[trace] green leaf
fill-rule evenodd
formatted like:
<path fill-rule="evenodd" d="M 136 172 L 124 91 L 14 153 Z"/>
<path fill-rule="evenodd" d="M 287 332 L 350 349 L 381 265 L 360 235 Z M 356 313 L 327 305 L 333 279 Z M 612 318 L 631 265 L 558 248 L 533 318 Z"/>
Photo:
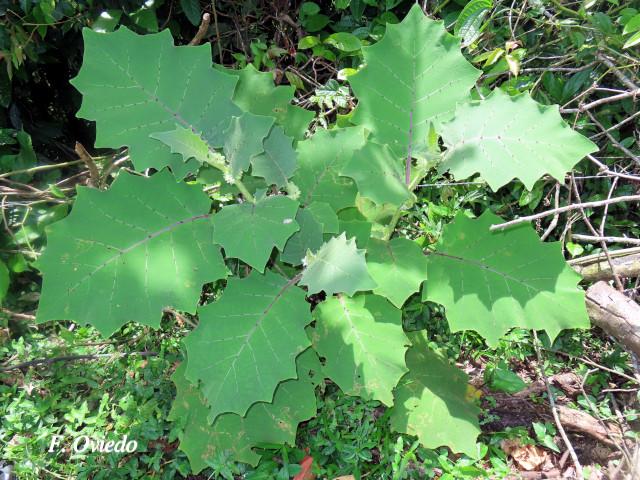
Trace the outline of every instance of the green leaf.
<path fill-rule="evenodd" d="M 475 458 L 476 448 L 476 439 L 480 432 L 478 417 L 480 410 L 472 401 L 467 375 L 430 349 L 422 335 L 413 333 L 410 338 L 414 344 L 406 353 L 406 362 L 409 372 L 400 381 L 394 393 L 394 405 L 391 416 L 391 427 L 394 431 L 417 436 L 421 444 L 426 448 L 434 449 L 440 446 L 447 446 L 455 452 L 463 452 Z"/>
<path fill-rule="evenodd" d="M 282 277 L 269 271 L 262 275 L 253 270 L 248 277 L 242 279 L 231 277 L 220 299 L 199 309 L 200 321 L 197 328 L 184 340 L 189 359 L 186 375 L 191 382 L 202 381 L 201 389 L 210 408 L 209 420 L 214 420 L 219 414 L 229 412 L 245 415 L 250 406 L 258 401 L 271 402 L 278 382 L 296 377 L 295 357 L 310 345 L 304 327 L 312 321 L 304 291 Z"/>
<path fill-rule="evenodd" d="M 158 27 L 158 21 L 155 8 L 152 3 L 149 7 L 144 3 L 141 8 L 130 14 L 129 15 L 130 20 L 136 25 L 142 29 L 151 32 L 157 32 L 159 28 Z"/>
<path fill-rule="evenodd" d="M 353 52 L 361 49 L 362 45 L 359 38 L 352 34 L 347 32 L 338 32 L 330 35 L 324 42 L 336 48 L 341 51 L 346 52 Z"/>
<path fill-rule="evenodd" d="M 203 164 L 207 164 L 216 161 L 214 154 L 204 140 L 190 129 L 177 125 L 174 130 L 152 133 L 150 137 L 160 141 L 169 147 L 171 153 L 175 153 L 181 155 L 184 162 L 186 162 L 192 158 Z"/>
<path fill-rule="evenodd" d="M 447 319 L 452 331 L 474 330 L 484 337 L 490 346 L 496 346 L 500 336 L 514 327 L 544 329 L 553 340 L 563 328 L 589 328 L 584 298 L 584 292 L 576 287 L 581 278 L 564 261 L 559 242 L 543 243 L 530 225 L 522 225 L 500 232 L 490 232 L 489 225 L 501 223 L 503 219 L 486 210 L 479 219 L 470 219 L 460 213 L 451 224 L 445 226 L 435 251 L 428 255 L 428 280 L 423 291 L 423 298 L 445 305 Z"/>
<path fill-rule="evenodd" d="M 378 400 L 388 406 L 393 405 L 393 390 L 401 377 L 407 372 L 404 357 L 409 341 L 402 329 L 401 312 L 381 297 L 360 294 L 352 298 L 341 295 L 328 298 L 313 311 L 316 325 L 311 334 L 314 347 L 320 356 L 325 358 L 323 372 L 332 380 L 348 395 L 357 395 L 368 400 L 373 399 Z M 376 319 L 369 309 L 371 304 L 376 311 L 385 313 L 382 318 Z"/>
<path fill-rule="evenodd" d="M 587 154 L 597 151 L 598 147 L 585 137 L 572 130 L 562 119 L 556 106 L 543 106 L 532 99 L 528 93 L 512 97 L 497 88 L 486 100 L 459 105 L 454 119 L 442 125 L 440 132 L 447 149 L 441 168 L 442 172 L 448 170 L 458 179 L 464 179 L 478 172 L 494 191 L 516 178 L 520 179 L 529 191 L 541 176 L 547 173 L 560 181 L 573 166 Z"/>
<path fill-rule="evenodd" d="M 135 168 L 142 171 L 148 168 L 160 169 L 169 165 L 180 179 L 197 167 L 196 161 L 186 165 L 177 155 L 172 155 L 166 145 L 150 137 L 152 133 L 170 130 L 176 123 L 200 135 L 212 149 L 224 144 L 224 132 L 233 116 L 241 115 L 241 111 L 231 100 L 237 79 L 211 68 L 211 45 L 175 47 L 169 30 L 149 35 L 138 35 L 123 27 L 112 33 L 104 34 L 84 29 L 84 61 L 79 73 L 72 83 L 83 95 L 82 106 L 77 116 L 96 121 L 97 131 L 95 146 L 99 148 L 116 148 L 128 145 Z"/>
<path fill-rule="evenodd" d="M 640 30 L 640 14 L 637 14 L 631 18 L 625 23 L 623 31 L 623 35 L 625 35 Z"/>
<path fill-rule="evenodd" d="M 343 232 L 340 236 L 332 238 L 327 242 L 315 253 L 309 253 L 305 259 L 305 267 L 299 284 L 307 286 L 310 294 L 324 291 L 329 297 L 335 293 L 345 293 L 351 297 L 357 291 L 371 290 L 376 287 L 376 284 L 368 273 L 365 258 L 364 250 L 358 250 L 354 238 L 347 239 Z"/>
<path fill-rule="evenodd" d="M 313 15 L 306 18 L 302 21 L 303 26 L 305 30 L 311 33 L 317 32 L 321 30 L 330 23 L 330 19 L 328 16 L 321 14 L 316 14 L 318 15 Z"/>
<path fill-rule="evenodd" d="M 201 19 L 201 9 L 199 0 L 180 0 L 180 4 L 183 12 L 188 19 L 194 26 L 199 26 Z"/>
<path fill-rule="evenodd" d="M 176 385 L 177 393 L 168 420 L 181 423 L 182 427 L 179 437 L 180 441 L 180 449 L 186 453 L 194 473 L 198 473 L 207 466 L 207 460 L 215 460 L 215 456 L 225 452 L 231 454 L 229 461 L 239 461 L 255 466 L 260 458 L 251 448 L 266 443 L 282 443 L 295 444 L 295 436 L 298 424 L 316 415 L 316 401 L 314 390 L 320 377 L 321 367 L 316 354 L 312 349 L 307 349 L 296 358 L 298 379 L 287 380 L 279 384 L 276 389 L 272 403 L 257 402 L 250 407 L 245 417 L 231 413 L 221 414 L 211 426 L 204 420 L 209 413 L 205 398 L 197 387 L 186 379 L 185 374 L 187 363 L 183 362 L 172 375 L 172 379 Z"/>
<path fill-rule="evenodd" d="M 626 49 L 636 45 L 640 42 L 640 31 L 638 32 L 637 32 L 628 39 L 623 46 L 623 49 Z"/>
<path fill-rule="evenodd" d="M 300 15 L 304 17 L 305 16 L 314 15 L 319 13 L 320 11 L 320 7 L 314 2 L 303 2 L 300 6 Z"/>
<path fill-rule="evenodd" d="M 356 245 L 360 248 L 367 248 L 370 238 L 372 230 L 372 223 L 367 220 L 357 208 L 347 208 L 340 211 L 338 215 L 339 225 L 338 232 L 344 232 L 348 238 L 355 237 Z"/>
<path fill-rule="evenodd" d="M 180 422 L 181 430 L 179 437 L 180 442 L 179 447 L 187 456 L 193 472 L 195 475 L 208 466 L 208 461 L 214 459 L 217 454 L 225 453 L 229 455 L 229 460 L 243 462 L 252 465 L 256 465 L 261 457 L 252 450 L 252 442 L 249 431 L 245 427 L 245 418 L 235 414 L 224 414 L 219 416 L 213 425 L 209 425 L 206 420 L 209 410 L 204 397 L 199 388 L 185 378 L 187 363 L 183 362 L 178 367 L 171 378 L 176 386 L 176 395 L 168 419 L 175 422 Z"/>
<path fill-rule="evenodd" d="M 454 26 L 454 34 L 463 39 L 463 45 L 469 45 L 475 41 L 480 35 L 482 22 L 493 5 L 491 0 L 472 0 L 467 3 L 458 17 Z"/>
<path fill-rule="evenodd" d="M 321 202 L 314 202 L 306 207 L 306 210 L 313 215 L 316 221 L 322 225 L 324 234 L 335 234 L 339 233 L 339 229 L 338 216 L 329 204 Z"/>
<path fill-rule="evenodd" d="M 238 117 L 233 117 L 225 134 L 224 153 L 231 169 L 231 173 L 234 178 L 237 178 L 248 169 L 253 158 L 264 152 L 263 141 L 267 136 L 273 124 L 273 119 L 269 117 L 253 115 L 249 113 L 245 113 Z"/>
<path fill-rule="evenodd" d="M 213 218 L 214 232 L 214 241 L 218 243 L 224 248 L 226 257 L 238 258 L 263 273 L 264 269 L 274 247 L 282 251 L 289 237 L 300 229 L 295 220 L 298 204 L 289 197 L 281 196 L 271 196 L 259 200 L 254 204 L 247 203 L 230 205 L 222 208 Z"/>
<path fill-rule="evenodd" d="M 491 367 L 488 366 L 485 370 L 484 377 L 485 381 L 491 390 L 504 392 L 513 394 L 523 390 L 527 385 L 516 373 L 512 372 L 504 361 L 500 361 L 497 366 Z"/>
<path fill-rule="evenodd" d="M 301 265 L 308 250 L 313 252 L 318 250 L 323 244 L 323 226 L 309 210 L 305 209 L 299 209 L 295 219 L 300 227 L 300 230 L 292 235 L 287 242 L 283 251 L 280 257 L 281 260 L 295 266 Z"/>
<path fill-rule="evenodd" d="M 567 242 L 565 246 L 567 250 L 571 255 L 571 257 L 575 257 L 583 254 L 584 252 L 584 248 L 579 244 L 578 244 L 571 242 Z"/>
<path fill-rule="evenodd" d="M 285 86 L 274 86 L 272 73 L 258 71 L 250 64 L 241 70 L 222 69 L 227 73 L 237 76 L 239 80 L 233 98 L 234 102 L 244 110 L 254 114 L 274 117 L 276 124 L 282 126 L 286 135 L 298 140 L 302 139 L 307 128 L 314 116 L 314 112 L 290 104 L 295 94 L 295 87 L 291 85 Z"/>
<path fill-rule="evenodd" d="M 362 148 L 355 151 L 351 159 L 340 172 L 342 176 L 347 176 L 354 179 L 361 195 L 372 200 L 375 204 L 382 204 L 387 203 L 398 206 L 410 199 L 411 195 L 404 180 L 404 173 L 401 163 L 394 156 L 390 148 L 386 145 L 379 145 L 373 142 L 369 142 Z"/>
<path fill-rule="evenodd" d="M 557 453 L 561 453 L 560 449 L 559 449 L 554 440 L 555 430 L 552 425 L 547 423 L 543 424 L 539 422 L 532 422 L 532 425 L 537 438 L 545 447 Z M 551 434 L 547 432 L 547 429 L 551 430 Z"/>
<path fill-rule="evenodd" d="M 427 260 L 418 244 L 405 238 L 395 238 L 387 242 L 375 239 L 370 240 L 367 249 L 367 268 L 373 279 L 378 285 L 373 291 L 377 294 L 386 297 L 400 309 L 408 297 L 419 290 L 421 284 L 427 277 Z"/>
<path fill-rule="evenodd" d="M 388 144 L 397 158 L 406 158 L 409 153 L 414 156 L 425 150 L 430 121 L 438 126 L 440 121 L 452 117 L 456 104 L 467 97 L 480 72 L 465 60 L 460 51 L 460 41 L 446 32 L 442 21 L 434 21 L 424 16 L 419 5 L 415 4 L 400 24 L 388 24 L 383 39 L 371 46 L 362 48 L 366 66 L 355 75 L 349 77 L 349 81 L 359 101 L 353 120 L 355 124 L 364 126 L 373 133 L 373 140 L 381 144 Z"/>
<path fill-rule="evenodd" d="M 19 145 L 19 151 L 17 154 L 5 155 L 0 154 L 0 169 L 7 172 L 27 169 L 36 166 L 38 161 L 33 147 L 31 135 L 22 130 L 16 132 L 16 139 Z M 9 179 L 23 183 L 29 183 L 33 177 L 33 174 L 28 172 L 10 175 Z"/>
<path fill-rule="evenodd" d="M 298 159 L 298 167 L 292 180 L 301 190 L 300 202 L 305 206 L 315 202 L 321 202 L 328 203 L 335 211 L 354 205 L 357 192 L 356 186 L 352 180 L 339 174 L 356 150 L 364 146 L 365 142 L 364 132 L 362 128 L 347 128 L 334 130 L 321 130 L 308 140 L 302 141 L 297 145 Z"/>
<path fill-rule="evenodd" d="M 162 171 L 149 178 L 121 173 L 108 191 L 80 187 L 71 215 L 48 228 L 47 247 L 38 262 L 44 281 L 37 316 L 38 323 L 50 320 L 70 320 L 94 325 L 104 336 L 110 335 L 126 323 L 132 321 L 158 328 L 164 307 L 195 313 L 203 284 L 224 278 L 227 273 L 218 247 L 211 241 L 213 232 L 209 218 L 210 199 L 199 187 L 176 182 L 170 173 Z"/>
<path fill-rule="evenodd" d="M 316 36 L 306 36 L 302 38 L 301 38 L 298 44 L 297 48 L 300 50 L 308 49 L 313 47 L 319 44 L 320 43 L 320 39 Z"/>
<path fill-rule="evenodd" d="M 273 184 L 280 188 L 288 185 L 288 180 L 293 174 L 296 168 L 296 153 L 292 145 L 292 139 L 286 136 L 280 127 L 274 126 L 268 136 L 263 140 L 264 152 L 252 158 L 252 175 L 264 178 L 268 184 Z"/>
<path fill-rule="evenodd" d="M 91 29 L 97 32 L 102 33 L 112 32 L 118 24 L 122 14 L 122 10 L 110 9 L 108 10 L 103 10 L 99 15 L 90 25 Z"/>

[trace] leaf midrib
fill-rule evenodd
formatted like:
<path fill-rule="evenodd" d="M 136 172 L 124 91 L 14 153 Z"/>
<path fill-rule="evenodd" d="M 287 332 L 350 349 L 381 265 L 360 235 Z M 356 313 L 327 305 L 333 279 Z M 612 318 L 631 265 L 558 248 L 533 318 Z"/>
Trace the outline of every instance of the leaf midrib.
<path fill-rule="evenodd" d="M 479 261 L 462 257 L 441 252 L 434 251 L 427 254 L 430 255 L 434 255 L 458 261 L 472 265 L 495 274 L 531 289 L 539 294 L 546 292 L 524 281 L 492 267 Z"/>
<path fill-rule="evenodd" d="M 115 261 L 139 247 L 147 244 L 152 240 L 165 233 L 170 232 L 179 227 L 202 219 L 209 218 L 212 214 L 210 213 L 193 216 L 182 220 L 177 221 L 154 232 L 149 233 L 146 237 L 138 241 L 123 249 L 110 245 L 103 244 L 104 248 L 116 249 L 118 253 L 109 258 L 99 265 L 92 271 L 83 277 L 71 287 L 69 288 L 68 293 L 70 294 L 88 279 Z M 87 240 L 85 239 L 81 241 L 89 241 L 95 243 L 93 240 Z"/>

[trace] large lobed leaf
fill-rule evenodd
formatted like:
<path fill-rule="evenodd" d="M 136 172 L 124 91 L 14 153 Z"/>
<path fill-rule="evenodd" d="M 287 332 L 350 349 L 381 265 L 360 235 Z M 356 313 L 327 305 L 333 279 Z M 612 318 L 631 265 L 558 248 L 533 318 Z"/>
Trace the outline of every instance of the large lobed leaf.
<path fill-rule="evenodd" d="M 277 386 L 272 403 L 257 402 L 251 406 L 244 417 L 233 413 L 226 413 L 219 416 L 211 426 L 204 420 L 208 413 L 208 407 L 205 399 L 197 385 L 190 382 L 185 375 L 187 363 L 183 362 L 176 370 L 172 376 L 177 393 L 168 419 L 179 423 L 180 431 L 180 449 L 187 454 L 193 471 L 197 473 L 207 466 L 207 462 L 215 459 L 223 454 L 227 454 L 228 461 L 238 461 L 254 465 L 258 463 L 260 456 L 252 448 L 265 443 L 287 443 L 294 446 L 296 432 L 298 424 L 315 416 L 316 410 L 315 386 L 321 377 L 320 372 L 321 367 L 316 354 L 312 349 L 307 349 L 297 357 L 296 361 L 298 378 L 282 382 Z"/>
<path fill-rule="evenodd" d="M 263 116 L 258 116 L 245 112 L 241 116 L 232 118 L 228 128 L 224 133 L 224 139 L 223 150 L 227 161 L 229 165 L 232 176 L 236 179 L 249 168 L 251 162 L 255 157 L 264 152 L 263 141 L 268 134 L 273 124 L 273 119 Z"/>
<path fill-rule="evenodd" d="M 347 394 L 360 396 L 366 399 L 376 399 L 389 406 L 393 405 L 393 390 L 401 377 L 407 372 L 404 357 L 409 341 L 402 329 L 401 311 L 392 306 L 384 298 L 373 295 L 360 294 L 354 297 L 339 296 L 329 298 L 318 305 L 314 312 L 316 326 L 311 332 L 314 347 L 320 356 L 325 358 L 323 372 Z"/>
<path fill-rule="evenodd" d="M 336 211 L 343 208 L 355 205 L 357 190 L 353 180 L 340 176 L 340 172 L 356 150 L 365 145 L 365 136 L 362 128 L 348 128 L 329 131 L 323 130 L 318 132 L 308 140 L 301 142 L 297 145 L 298 159 L 298 167 L 292 180 L 301 190 L 300 201 L 303 205 L 308 205 L 314 202 L 328 203 Z"/>
<path fill-rule="evenodd" d="M 264 275 L 253 271 L 248 277 L 241 279 L 231 277 L 221 298 L 215 302 L 199 309 L 200 324 L 185 340 L 189 360 L 186 375 L 191 382 L 202 380 L 202 391 L 210 408 L 210 420 L 215 419 L 220 413 L 233 412 L 243 416 L 253 403 L 260 401 L 270 402 L 278 383 L 296 376 L 295 357 L 310 345 L 303 328 L 312 321 L 304 292 L 281 276 L 268 271 Z"/>
<path fill-rule="evenodd" d="M 428 255 L 428 280 L 423 291 L 423 299 L 440 303 L 445 306 L 447 318 L 452 331 L 475 330 L 483 336 L 491 346 L 495 346 L 500 336 L 513 327 L 544 329 L 553 340 L 563 328 L 587 328 L 589 323 L 584 300 L 584 292 L 576 286 L 581 278 L 564 261 L 559 243 L 543 243 L 530 225 L 523 225 L 501 232 L 490 232 L 489 226 L 503 220 L 489 211 L 485 211 L 481 217 L 471 220 L 461 213 L 444 229 L 435 251 Z"/>
<path fill-rule="evenodd" d="M 529 191 L 540 177 L 548 173 L 559 181 L 563 180 L 566 173 L 586 155 L 599 149 L 595 144 L 569 127 L 562 119 L 556 106 L 544 106 L 533 100 L 528 93 L 512 97 L 498 89 L 483 101 L 466 103 L 459 106 L 454 119 L 442 125 L 440 129 L 447 151 L 440 168 L 443 172 L 449 170 L 456 178 L 464 179 L 478 172 L 494 191 L 506 184 L 515 177 L 521 180 Z"/>
<path fill-rule="evenodd" d="M 354 238 L 347 239 L 344 232 L 340 236 L 332 238 L 327 242 L 315 253 L 310 252 L 305 259 L 305 267 L 300 280 L 300 284 L 308 287 L 309 294 L 324 291 L 328 297 L 336 293 L 344 293 L 351 295 L 358 291 L 370 290 L 376 287 L 376 284 L 368 273 L 364 251 L 358 249 Z"/>
<path fill-rule="evenodd" d="M 412 196 L 405 183 L 404 170 L 387 145 L 379 145 L 373 142 L 368 142 L 364 147 L 354 152 L 352 158 L 341 171 L 342 175 L 347 176 L 355 180 L 360 194 L 378 204 L 388 203 L 399 207 Z"/>
<path fill-rule="evenodd" d="M 374 239 L 370 241 L 367 250 L 367 264 L 368 270 L 377 285 L 373 292 L 387 298 L 400 309 L 408 297 L 419 290 L 421 284 L 427 277 L 427 261 L 418 244 L 405 238 L 395 238 L 389 241 L 385 241 Z"/>
<path fill-rule="evenodd" d="M 233 98 L 234 102 L 244 110 L 257 115 L 270 116 L 274 117 L 276 124 L 281 126 L 287 136 L 298 140 L 302 139 L 307 128 L 314 116 L 314 112 L 291 104 L 295 94 L 295 87 L 291 85 L 274 86 L 272 72 L 259 72 L 253 65 L 249 64 L 243 70 L 221 69 L 225 72 L 238 77 L 238 81 Z"/>
<path fill-rule="evenodd" d="M 452 117 L 457 102 L 465 99 L 481 72 L 468 63 L 460 52 L 460 41 L 446 32 L 442 21 L 436 21 L 426 18 L 417 2 L 401 23 L 387 24 L 384 38 L 371 46 L 363 48 L 365 67 L 348 79 L 359 102 L 353 120 L 357 125 L 361 125 L 372 131 L 373 139 L 380 144 L 387 144 L 398 158 L 405 158 L 409 155 L 416 155 L 425 150 L 430 125 Z"/>
<path fill-rule="evenodd" d="M 108 336 L 130 320 L 158 328 L 164 307 L 170 306 L 194 314 L 203 284 L 224 278 L 227 273 L 219 249 L 212 241 L 213 231 L 209 217 L 210 199 L 199 187 L 176 182 L 169 172 L 164 171 L 147 178 L 122 172 L 107 192 L 80 187 L 71 215 L 48 228 L 48 245 L 39 261 L 39 266 L 44 278 L 37 318 L 38 322 L 66 319 L 94 325 L 103 335 Z"/>
<path fill-rule="evenodd" d="M 173 130 L 177 124 L 198 134 L 212 147 L 221 147 L 224 142 L 223 134 L 233 116 L 241 115 L 241 110 L 231 101 L 237 79 L 211 67 L 211 45 L 175 47 L 169 29 L 156 34 L 138 35 L 123 27 L 107 35 L 84 28 L 84 61 L 79 73 L 72 83 L 84 96 L 78 116 L 97 122 L 96 147 L 115 148 L 128 145 L 136 169 L 172 167 L 176 176 L 181 177 L 198 166 L 193 160 L 188 166 L 176 155 L 172 155 L 164 144 L 150 137 L 151 133 Z"/>
<path fill-rule="evenodd" d="M 323 245 L 323 225 L 316 217 L 309 208 L 299 209 L 295 219 L 300 226 L 300 230 L 293 234 L 288 240 L 280 257 L 281 260 L 295 266 L 301 265 L 308 251 L 316 251 Z"/>
<path fill-rule="evenodd" d="M 224 247 L 226 256 L 240 259 L 262 273 L 274 247 L 282 251 L 287 241 L 295 232 L 299 230 L 299 226 L 295 220 L 298 204 L 289 197 L 281 196 L 270 196 L 258 200 L 255 204 L 247 203 L 230 205 L 222 208 L 213 218 L 214 230 L 214 240 Z"/>
<path fill-rule="evenodd" d="M 473 387 L 469 386 L 467 375 L 456 367 L 449 364 L 447 360 L 430 349 L 422 332 L 415 332 L 410 335 L 412 345 L 406 353 L 406 363 L 409 371 L 400 381 L 394 393 L 394 405 L 391 417 L 391 428 L 397 432 L 415 435 L 424 447 L 433 449 L 442 446 L 447 446 L 456 452 L 463 452 L 472 457 L 476 455 L 476 439 L 480 432 L 478 420 L 480 409 L 473 403 Z"/>
<path fill-rule="evenodd" d="M 274 126 L 267 138 L 264 139 L 263 144 L 264 152 L 253 157 L 252 160 L 252 175 L 264 178 L 267 184 L 273 184 L 280 188 L 286 186 L 289 178 L 293 175 L 297 165 L 297 159 L 296 152 L 292 145 L 292 139 L 284 134 L 282 129 L 278 126 Z"/>

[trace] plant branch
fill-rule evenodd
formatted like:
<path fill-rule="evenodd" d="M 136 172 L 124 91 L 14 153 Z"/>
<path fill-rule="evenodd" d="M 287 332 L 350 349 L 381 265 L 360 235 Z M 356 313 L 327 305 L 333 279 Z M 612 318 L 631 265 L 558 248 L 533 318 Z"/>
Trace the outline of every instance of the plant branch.
<path fill-rule="evenodd" d="M 83 160 L 74 160 L 70 161 L 48 165 L 44 165 L 23 169 L 16 170 L 0 174 L 0 178 L 4 178 L 19 174 L 31 174 L 39 172 L 44 171 L 71 166 L 83 163 Z"/>
<path fill-rule="evenodd" d="M 613 63 L 614 62 L 602 53 L 597 53 L 596 57 L 599 61 L 611 69 L 611 73 L 617 77 L 625 86 L 632 90 L 636 90 L 640 88 L 640 87 L 632 81 L 623 73 L 619 71 L 620 67 Z"/>
<path fill-rule="evenodd" d="M 545 385 L 553 417 L 561 437 L 573 461 L 576 471 L 576 477 L 579 479 L 584 479 L 582 471 L 582 467 L 575 451 L 568 437 L 560 420 L 556 405 L 554 396 L 547 377 L 544 371 L 544 364 L 536 330 L 533 330 L 534 340 L 534 346 L 538 362 L 538 368 Z"/>
<path fill-rule="evenodd" d="M 189 43 L 190 46 L 195 46 L 199 45 L 205 36 L 207 32 L 210 22 L 210 13 L 204 13 L 199 27 L 197 32 Z"/>
<path fill-rule="evenodd" d="M 640 195 L 628 195 L 605 200 L 573 204 L 557 208 L 529 216 L 520 217 L 510 221 L 500 224 L 495 224 L 490 226 L 490 231 L 501 230 L 522 223 L 541 218 L 559 213 L 586 208 L 599 207 L 615 203 L 632 202 L 636 202 L 640 201 Z"/>
<path fill-rule="evenodd" d="M 593 101 L 587 104 L 582 105 L 577 108 L 561 109 L 560 110 L 561 113 L 567 113 L 584 112 L 586 111 L 604 104 L 610 103 L 625 99 L 630 97 L 634 97 L 640 95 L 640 88 L 629 91 L 615 95 Z"/>
<path fill-rule="evenodd" d="M 636 156 L 635 154 L 625 147 L 607 131 L 607 130 L 595 117 L 591 112 L 587 110 L 585 112 L 590 118 L 601 130 L 605 134 L 612 144 L 616 148 L 628 156 L 636 163 L 640 166 L 640 157 Z"/>
<path fill-rule="evenodd" d="M 120 358 L 137 355 L 144 357 L 157 356 L 158 352 L 131 352 L 129 353 L 97 354 L 77 355 L 62 356 L 36 359 L 18 364 L 0 367 L 0 372 L 4 372 L 14 370 L 20 370 L 34 366 L 48 365 L 60 362 L 69 362 L 87 360 L 92 360 L 111 357 Z"/>
<path fill-rule="evenodd" d="M 98 187 L 100 186 L 100 174 L 97 166 L 94 160 L 82 144 L 76 141 L 75 146 L 75 152 L 77 155 L 86 165 L 90 175 L 89 183 L 91 186 Z"/>
<path fill-rule="evenodd" d="M 630 245 L 640 245 L 640 239 L 630 238 L 625 237 L 605 236 L 598 236 L 578 234 L 571 234 L 572 238 L 578 240 L 589 242 L 599 242 L 616 243 L 620 243 Z"/>

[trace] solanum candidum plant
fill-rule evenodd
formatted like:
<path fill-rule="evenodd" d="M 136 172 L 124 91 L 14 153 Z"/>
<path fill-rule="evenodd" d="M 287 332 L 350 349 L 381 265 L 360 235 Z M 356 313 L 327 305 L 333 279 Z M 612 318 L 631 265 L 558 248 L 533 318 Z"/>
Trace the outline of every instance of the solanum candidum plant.
<path fill-rule="evenodd" d="M 446 32 L 442 22 L 430 20 L 416 4 L 400 24 L 388 26 L 382 41 L 364 49 L 364 66 L 348 80 L 359 103 L 347 126 L 306 132 L 314 113 L 293 105 L 293 87 L 274 86 L 270 75 L 249 66 L 238 72 L 211 64 L 211 46 L 175 46 L 169 31 L 139 36 L 123 27 L 109 35 L 85 30 L 84 64 L 72 84 L 84 95 L 79 116 L 97 122 L 96 147 L 128 147 L 135 171 L 121 171 L 106 191 L 80 186 L 71 214 L 48 229 L 48 245 L 38 264 L 44 278 L 37 322 L 68 320 L 90 324 L 108 337 L 130 321 L 158 328 L 165 308 L 198 316 L 198 324 L 184 339 L 184 360 L 172 375 L 178 390 L 170 417 L 181 426 L 180 445 L 196 472 L 222 451 L 231 459 L 256 465 L 260 457 L 253 447 L 266 443 L 294 443 L 298 424 L 316 415 L 315 387 L 329 379 L 347 394 L 377 400 L 389 408 L 394 431 L 415 435 L 424 447 L 448 446 L 454 451 L 474 454 L 479 412 L 465 374 L 429 346 L 423 331 L 404 332 L 401 309 L 411 295 L 442 304 L 452 331 L 475 330 L 492 346 L 512 327 L 545 330 L 552 339 L 563 329 L 589 326 L 578 275 L 565 264 L 559 243 L 543 243 L 530 225 L 491 231 L 502 219 L 488 211 L 474 219 L 460 213 L 433 245 L 399 235 L 397 226 L 416 206 L 415 190 L 424 177 L 437 171 L 459 180 L 478 175 L 493 191 L 518 178 L 529 189 L 544 174 L 559 179 L 596 146 L 563 122 L 556 106 L 543 106 L 526 94 L 511 96 L 499 89 L 482 98 L 473 88 L 480 74 L 461 54 L 459 40 Z M 213 184 L 225 195 L 209 196 Z"/>

